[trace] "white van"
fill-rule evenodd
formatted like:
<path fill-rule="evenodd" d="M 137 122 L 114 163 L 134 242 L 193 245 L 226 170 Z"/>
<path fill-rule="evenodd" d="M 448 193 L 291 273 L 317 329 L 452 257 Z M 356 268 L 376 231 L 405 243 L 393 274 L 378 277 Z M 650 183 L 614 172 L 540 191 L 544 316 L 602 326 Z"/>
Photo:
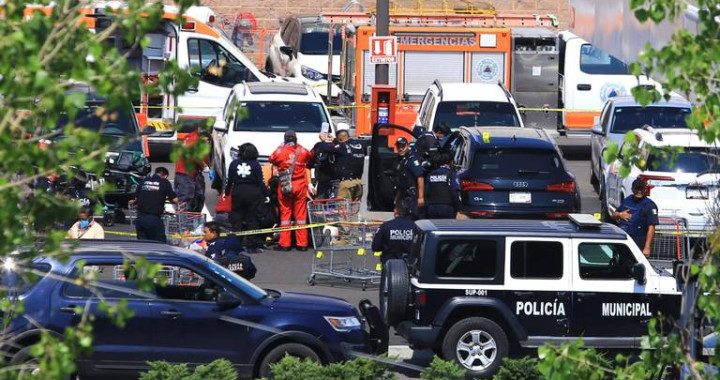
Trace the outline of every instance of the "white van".
<path fill-rule="evenodd" d="M 561 135 L 581 135 L 589 137 L 592 127 L 597 124 L 602 108 L 609 97 L 630 95 L 632 88 L 639 85 L 648 86 L 657 86 L 655 82 L 644 76 L 637 77 L 629 73 L 628 65 L 609 54 L 596 48 L 587 41 L 568 31 L 559 33 L 559 48 L 560 54 L 558 107 L 566 109 L 558 120 L 558 130 Z"/>

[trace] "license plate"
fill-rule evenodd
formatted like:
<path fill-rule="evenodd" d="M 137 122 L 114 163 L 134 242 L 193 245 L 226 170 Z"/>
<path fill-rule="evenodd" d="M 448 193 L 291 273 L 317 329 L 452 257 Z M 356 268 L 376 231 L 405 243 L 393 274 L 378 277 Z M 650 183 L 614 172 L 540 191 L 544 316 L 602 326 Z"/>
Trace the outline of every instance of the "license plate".
<path fill-rule="evenodd" d="M 527 192 L 510 192 L 509 195 L 509 202 L 511 203 L 515 203 L 530 204 L 532 201 L 531 193 Z"/>
<path fill-rule="evenodd" d="M 704 186 L 688 186 L 686 189 L 686 199 L 709 199 L 709 191 L 708 187 Z"/>

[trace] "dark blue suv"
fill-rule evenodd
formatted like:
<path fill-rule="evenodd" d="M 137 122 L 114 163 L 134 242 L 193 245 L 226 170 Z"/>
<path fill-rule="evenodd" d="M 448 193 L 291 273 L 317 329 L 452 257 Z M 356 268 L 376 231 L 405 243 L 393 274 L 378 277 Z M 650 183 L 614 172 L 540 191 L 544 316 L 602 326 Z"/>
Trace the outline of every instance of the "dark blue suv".
<path fill-rule="evenodd" d="M 372 331 L 366 333 L 364 319 L 352 305 L 341 299 L 315 295 L 261 289 L 201 255 L 182 249 L 158 243 L 131 241 L 81 241 L 66 264 L 46 257 L 32 262 L 37 272 L 51 273 L 31 282 L 23 282 L 18 291 L 25 307 L 24 314 L 14 319 L 9 328 L 10 339 L 3 339 L 3 350 L 13 364 L 31 361 L 28 348 L 38 341 L 41 326 L 59 334 L 80 321 L 75 308 L 89 306 L 90 313 L 95 314 L 93 354 L 79 359 L 79 374 L 82 378 L 135 376 L 147 366 L 146 361 L 162 360 L 193 365 L 207 363 L 223 357 L 233 362 L 242 377 L 269 376 L 269 364 L 280 360 L 287 353 L 294 356 L 311 358 L 325 363 L 348 359 L 355 352 L 373 351 L 370 346 Z M 125 298 L 134 315 L 123 328 L 116 327 L 99 308 L 99 295 L 109 300 Z M 123 263 L 139 257 L 162 266 L 155 278 L 155 288 L 149 293 L 140 292 L 134 267 Z M 60 277 L 76 278 L 81 271 L 96 278 L 89 286 L 79 286 L 70 281 L 61 281 Z M 5 269 L 3 283 L 10 277 Z"/>
<path fill-rule="evenodd" d="M 473 127 L 462 128 L 451 136 L 444 148 L 451 152 L 458 175 L 462 201 L 462 212 L 471 217 L 481 217 L 566 218 L 569 213 L 580 212 L 580 195 L 574 176 L 566 170 L 563 158 L 553 139 L 542 129 L 527 128 Z"/>

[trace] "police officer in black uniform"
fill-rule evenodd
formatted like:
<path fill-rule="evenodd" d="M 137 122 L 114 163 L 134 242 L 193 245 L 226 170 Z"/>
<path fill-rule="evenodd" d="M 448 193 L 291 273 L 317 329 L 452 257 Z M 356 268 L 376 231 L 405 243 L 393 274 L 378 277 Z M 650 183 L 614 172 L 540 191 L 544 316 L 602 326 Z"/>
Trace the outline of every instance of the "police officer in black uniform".
<path fill-rule="evenodd" d="M 381 257 L 381 262 L 384 263 L 388 260 L 393 259 L 401 259 L 410 254 L 412 249 L 413 240 L 415 233 L 415 225 L 410 213 L 409 209 L 404 202 L 396 203 L 395 212 L 395 218 L 385 222 L 380 226 L 374 235 L 371 248 L 375 252 L 382 252 Z"/>
<path fill-rule="evenodd" d="M 612 215 L 612 218 L 617 221 L 619 225 L 635 242 L 642 251 L 645 256 L 649 257 L 654 236 L 655 230 L 655 226 L 659 224 L 658 215 L 658 210 L 656 204 L 645 195 L 645 182 L 640 179 L 635 179 L 631 186 L 633 194 L 626 197 L 621 204 Z"/>
<path fill-rule="evenodd" d="M 331 153 L 335 156 L 333 165 L 335 176 L 340 182 L 337 193 L 337 197 L 354 201 L 358 201 L 362 198 L 363 192 L 362 176 L 363 176 L 365 157 L 365 146 L 362 142 L 350 138 L 348 130 L 338 130 L 336 142 L 332 147 Z"/>
<path fill-rule="evenodd" d="M 166 243 L 166 236 L 163 221 L 161 216 L 164 211 L 165 200 L 168 200 L 173 203 L 177 203 L 178 199 L 177 195 L 174 191 L 171 184 L 168 180 L 169 173 L 167 169 L 163 167 L 158 167 L 155 171 L 154 175 L 143 180 L 137 187 L 136 199 L 138 216 L 136 222 L 136 231 L 138 240 L 154 240 Z"/>
<path fill-rule="evenodd" d="M 451 156 L 445 152 L 437 155 L 433 161 L 435 169 L 429 172 L 426 178 L 425 202 L 426 208 L 426 217 L 432 219 L 455 219 L 460 206 L 459 189 L 455 175 L 451 167 Z"/>
<path fill-rule="evenodd" d="M 315 197 L 317 199 L 329 199 L 335 197 L 335 190 L 332 183 L 335 179 L 335 175 L 333 167 L 334 160 L 332 134 L 328 133 L 321 133 L 319 137 L 321 140 L 312 147 L 313 159 L 308 167 L 315 170 L 314 172 L 317 183 Z"/>
<path fill-rule="evenodd" d="M 410 150 L 407 138 L 401 137 L 397 140 L 396 145 L 399 154 L 399 158 L 395 165 L 396 192 L 395 203 L 396 205 L 404 201 L 413 216 L 418 217 L 418 209 L 424 207 L 424 171 L 421 165 L 420 159 Z"/>
<path fill-rule="evenodd" d="M 434 126 L 433 131 L 436 138 L 438 142 L 439 151 L 446 149 L 445 145 L 450 136 L 451 132 L 451 128 L 445 123 L 439 123 L 438 125 Z"/>
<path fill-rule="evenodd" d="M 204 238 L 207 244 L 205 255 L 219 264 L 236 273 L 247 280 L 253 279 L 256 275 L 257 269 L 249 255 L 241 254 L 244 249 L 242 239 L 234 235 L 229 235 L 225 237 L 220 237 L 220 224 L 213 222 L 209 222 L 204 224 Z"/>
<path fill-rule="evenodd" d="M 431 169 L 431 157 L 438 153 L 440 148 L 439 142 L 434 133 L 425 129 L 423 126 L 417 126 L 412 130 L 416 140 L 413 149 L 416 157 L 420 159 L 421 165 L 424 169 L 428 170 Z"/>

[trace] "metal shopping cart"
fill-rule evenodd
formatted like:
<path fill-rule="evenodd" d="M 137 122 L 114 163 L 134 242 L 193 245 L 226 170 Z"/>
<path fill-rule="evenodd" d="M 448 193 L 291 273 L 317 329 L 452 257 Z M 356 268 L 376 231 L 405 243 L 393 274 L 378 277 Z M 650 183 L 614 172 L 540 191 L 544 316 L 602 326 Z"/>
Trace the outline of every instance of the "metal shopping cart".
<path fill-rule="evenodd" d="M 202 229 L 205 222 L 205 215 L 202 213 L 191 212 L 182 210 L 172 213 L 167 213 L 163 215 L 163 220 L 168 244 L 188 248 L 202 233 Z"/>
<path fill-rule="evenodd" d="M 687 259 L 689 251 L 689 233 L 685 219 L 666 217 L 661 217 L 658 224 L 655 228 L 655 235 L 652 243 L 650 256 L 648 259 L 658 263 L 665 264 Z"/>
<path fill-rule="evenodd" d="M 378 259 L 369 252 L 374 231 L 377 223 L 362 221 L 359 214 L 360 208 L 360 203 L 342 199 L 321 199 L 308 202 L 308 211 L 310 224 L 324 224 L 310 229 L 315 253 L 312 260 L 311 274 L 308 280 L 308 285 L 314 285 L 318 276 L 341 279 L 347 282 L 359 281 L 363 290 L 367 288 L 368 284 L 379 284 L 380 274 L 376 269 Z"/>

